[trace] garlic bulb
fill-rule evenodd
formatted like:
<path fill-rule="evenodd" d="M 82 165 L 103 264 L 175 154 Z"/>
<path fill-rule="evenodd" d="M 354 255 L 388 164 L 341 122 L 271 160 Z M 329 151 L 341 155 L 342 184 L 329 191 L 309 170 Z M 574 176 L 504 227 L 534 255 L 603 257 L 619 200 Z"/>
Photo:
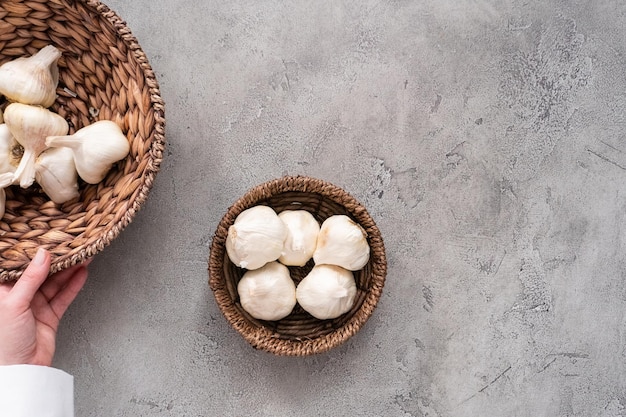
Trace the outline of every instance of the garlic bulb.
<path fill-rule="evenodd" d="M 231 261 L 237 266 L 251 270 L 259 268 L 268 262 L 274 261 L 281 256 L 284 242 L 287 236 L 287 229 L 274 210 L 267 206 L 260 205 L 252 207 L 240 213 L 229 228 L 226 240 L 226 250 Z"/>
<path fill-rule="evenodd" d="M 282 212 L 278 215 L 285 225 L 288 231 L 286 239 L 284 243 L 283 253 L 279 260 L 282 264 L 290 266 L 304 266 L 311 258 L 316 247 L 317 239 L 320 229 L 319 223 L 315 219 L 312 214 L 304 210 L 287 210 Z"/>
<path fill-rule="evenodd" d="M 35 177 L 37 182 L 54 203 L 61 204 L 74 198 L 79 196 L 78 185 L 78 178 L 74 162 L 72 149 L 65 147 L 50 148 L 41 153 L 37 159 L 35 166 Z"/>
<path fill-rule="evenodd" d="M 349 271 L 338 266 L 332 265 L 316 265 L 311 271 L 298 285 L 296 289 L 296 298 L 301 307 L 314 317 L 322 320 L 335 318 L 349 311 L 353 306 L 356 295 L 356 286 L 353 274 Z"/>
<path fill-rule="evenodd" d="M 0 66 L 0 93 L 4 95 L 10 100 L 24 104 L 39 105 L 46 107 L 50 107 L 56 99 L 56 90 L 59 78 L 57 63 L 62 53 L 52 45 L 48 45 L 32 56 L 17 58 Z"/>
<path fill-rule="evenodd" d="M 314 260 L 316 264 L 328 264 L 340 266 L 348 270 L 353 271 L 360 270 L 368 263 L 370 250 L 366 237 L 366 234 L 362 227 L 347 216 L 343 215 L 334 215 L 326 219 L 322 224 L 317 242 L 317 246 L 313 256 Z"/>
<path fill-rule="evenodd" d="M 4 215 L 5 211 L 6 199 L 6 194 L 4 189 L 13 183 L 13 173 L 4 173 L 0 175 L 0 218 Z"/>
<path fill-rule="evenodd" d="M 22 188 L 27 188 L 34 182 L 35 174 L 35 162 L 36 158 L 42 151 L 46 149 L 46 137 L 53 135 L 63 135 L 67 134 L 69 127 L 64 118 L 57 114 L 38 106 L 34 106 L 18 103 L 12 103 L 5 110 L 4 114 L 5 122 L 11 132 L 15 138 L 24 148 L 24 153 L 18 166 L 15 172 L 15 178 L 19 183 Z"/>
<path fill-rule="evenodd" d="M 251 270 L 246 272 L 238 284 L 237 289 L 242 307 L 252 316 L 258 319 L 265 320 L 279 320 L 290 314 L 296 304 L 296 287 L 290 276 L 289 271 L 287 267 L 277 262 L 269 262 L 259 269 Z"/>
<path fill-rule="evenodd" d="M 66 146 L 73 150 L 75 163 L 78 174 L 86 183 L 96 184 L 103 180 L 114 163 L 126 157 L 131 149 L 128 140 L 118 125 L 114 121 L 102 120 L 86 126 L 77 131 L 72 135 L 64 136 L 50 135 L 46 140 L 47 146 L 54 147 Z"/>
<path fill-rule="evenodd" d="M 17 165 L 13 165 L 15 161 L 13 153 L 15 146 L 19 146 L 15 140 L 13 136 L 9 130 L 6 124 L 2 123 L 4 124 L 0 124 L 0 173 L 14 173 Z"/>

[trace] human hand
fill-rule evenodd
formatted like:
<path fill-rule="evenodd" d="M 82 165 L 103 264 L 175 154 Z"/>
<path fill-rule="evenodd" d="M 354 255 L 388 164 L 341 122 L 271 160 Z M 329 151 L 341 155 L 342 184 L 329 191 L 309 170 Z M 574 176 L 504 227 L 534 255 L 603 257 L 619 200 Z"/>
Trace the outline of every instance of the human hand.
<path fill-rule="evenodd" d="M 47 279 L 50 267 L 50 254 L 43 249 L 39 249 L 35 256 L 18 281 L 13 284 L 0 284 L 0 365 L 26 364 L 50 366 L 54 355 L 56 334 L 61 318 L 69 306 L 76 297 L 86 281 L 88 261 L 53 274 Z"/>

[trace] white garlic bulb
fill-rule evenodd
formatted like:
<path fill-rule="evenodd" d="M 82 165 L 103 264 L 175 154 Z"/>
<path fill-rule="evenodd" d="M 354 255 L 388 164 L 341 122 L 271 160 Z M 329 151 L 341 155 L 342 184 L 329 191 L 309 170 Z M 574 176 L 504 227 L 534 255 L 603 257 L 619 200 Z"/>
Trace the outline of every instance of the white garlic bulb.
<path fill-rule="evenodd" d="M 114 163 L 126 157 L 131 149 L 128 140 L 118 125 L 114 121 L 102 120 L 81 128 L 72 135 L 63 136 L 50 134 L 46 141 L 47 146 L 52 147 L 64 146 L 73 149 L 75 165 L 79 176 L 86 182 L 90 184 L 96 184 L 103 180 Z"/>
<path fill-rule="evenodd" d="M 357 291 L 353 273 L 336 265 L 316 265 L 311 271 L 298 285 L 296 289 L 296 297 L 297 301 L 303 309 L 316 318 L 322 320 L 335 318 L 349 311 L 352 307 L 354 303 Z"/>
<path fill-rule="evenodd" d="M 57 63 L 62 53 L 52 45 L 48 45 L 32 56 L 17 58 L 0 66 L 0 93 L 4 95 L 10 100 L 24 104 L 39 105 L 46 107 L 50 107 L 56 99 L 56 90 L 59 78 Z"/>
<path fill-rule="evenodd" d="M 240 213 L 229 228 L 226 240 L 226 250 L 231 261 L 237 266 L 251 270 L 257 269 L 269 262 L 274 261 L 282 255 L 283 245 L 287 235 L 287 229 L 274 210 L 267 206 L 260 205 L 249 208 Z"/>
<path fill-rule="evenodd" d="M 15 146 L 19 146 L 10 132 L 6 124 L 2 123 L 4 124 L 0 124 L 0 173 L 11 173 L 15 172 L 16 166 L 13 162 L 15 162 L 13 154 L 13 150 Z"/>
<path fill-rule="evenodd" d="M 237 289 L 242 307 L 253 317 L 263 320 L 279 320 L 290 314 L 296 304 L 296 288 L 294 283 L 290 276 L 289 271 L 287 267 L 277 262 L 269 262 L 259 269 L 251 270 L 246 272 L 238 284 Z"/>
<path fill-rule="evenodd" d="M 14 179 L 13 173 L 4 173 L 0 175 L 0 218 L 4 216 L 6 204 L 6 195 L 5 188 L 12 184 Z"/>
<path fill-rule="evenodd" d="M 24 153 L 18 166 L 15 172 L 15 180 L 18 181 L 22 188 L 27 188 L 34 182 L 35 174 L 35 161 L 37 156 L 46 149 L 46 137 L 53 135 L 66 135 L 69 129 L 68 124 L 63 117 L 44 108 L 37 106 L 28 105 L 19 103 L 11 103 L 5 110 L 4 114 L 5 122 L 13 136 L 24 147 Z"/>
<path fill-rule="evenodd" d="M 366 234 L 363 228 L 346 215 L 334 215 L 326 219 L 322 224 L 318 237 L 316 250 L 313 255 L 314 260 L 316 264 L 328 264 L 340 266 L 348 270 L 353 271 L 362 269 L 367 263 L 369 259 L 370 248 L 367 241 Z"/>
<path fill-rule="evenodd" d="M 290 266 L 304 266 L 312 257 L 316 247 L 317 239 L 320 229 L 319 224 L 312 214 L 304 210 L 285 210 L 278 215 L 288 229 L 287 237 L 284 243 L 283 253 L 279 259 L 282 264 Z"/>
<path fill-rule="evenodd" d="M 79 196 L 78 183 L 78 176 L 75 167 L 72 149 L 65 147 L 58 148 L 50 148 L 41 153 L 37 159 L 35 166 L 35 178 L 37 182 L 52 201 L 58 204 L 61 204 Z"/>

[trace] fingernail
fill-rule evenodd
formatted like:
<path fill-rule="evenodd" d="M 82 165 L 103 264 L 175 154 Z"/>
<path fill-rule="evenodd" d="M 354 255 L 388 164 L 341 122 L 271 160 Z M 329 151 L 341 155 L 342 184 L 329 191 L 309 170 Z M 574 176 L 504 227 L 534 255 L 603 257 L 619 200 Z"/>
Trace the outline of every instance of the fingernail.
<path fill-rule="evenodd" d="M 36 253 L 35 257 L 33 258 L 32 263 L 36 265 L 43 265 L 45 261 L 46 257 L 46 250 L 42 248 L 39 248 Z"/>

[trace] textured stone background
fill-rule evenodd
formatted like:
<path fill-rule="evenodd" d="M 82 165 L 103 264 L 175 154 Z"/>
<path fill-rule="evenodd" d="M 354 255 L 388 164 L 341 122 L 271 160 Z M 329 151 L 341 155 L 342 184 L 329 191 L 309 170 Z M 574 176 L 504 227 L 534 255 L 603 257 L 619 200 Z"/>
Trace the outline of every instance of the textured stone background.
<path fill-rule="evenodd" d="M 105 0 L 132 28 L 157 73 L 167 108 L 167 155 L 149 201 L 128 229 L 94 261 L 88 284 L 62 324 L 56 365 L 76 376 L 77 416 L 626 416 L 626 258 L 626 192 L 626 3 L 618 0 L 525 2 L 508 0 L 328 1 Z M 364 329 L 342 346 L 326 354 L 307 358 L 282 358 L 255 351 L 225 322 L 207 286 L 207 251 L 217 223 L 230 204 L 252 186 L 284 174 L 303 174 L 325 179 L 345 188 L 367 206 L 385 237 L 389 263 L 388 280 L 378 308 Z"/>

